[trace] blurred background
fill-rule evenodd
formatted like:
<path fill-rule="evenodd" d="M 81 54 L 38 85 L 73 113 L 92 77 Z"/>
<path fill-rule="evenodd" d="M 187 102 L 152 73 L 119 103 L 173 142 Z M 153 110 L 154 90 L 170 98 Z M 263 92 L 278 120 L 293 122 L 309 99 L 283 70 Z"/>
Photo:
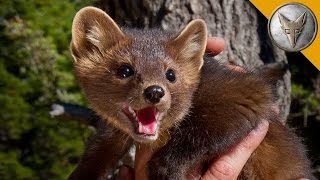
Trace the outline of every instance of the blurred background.
<path fill-rule="evenodd" d="M 288 123 L 295 128 L 296 132 L 304 138 L 304 142 L 308 147 L 309 155 L 312 160 L 316 175 L 320 168 L 320 72 L 300 53 L 286 53 L 272 45 L 268 38 L 266 29 L 267 21 L 249 2 L 237 2 L 224 0 L 218 1 L 211 0 L 200 2 L 192 0 L 179 1 L 175 0 L 140 0 L 134 1 L 123 0 L 0 0 L 0 179 L 66 179 L 73 169 L 78 161 L 88 137 L 94 132 L 93 128 L 75 118 L 55 118 L 49 115 L 52 104 L 59 102 L 74 104 L 84 107 L 89 107 L 78 85 L 72 69 L 72 59 L 69 52 L 69 43 L 71 39 L 71 25 L 73 16 L 82 7 L 89 5 L 97 6 L 108 12 L 119 24 L 139 28 L 159 27 L 165 30 L 169 29 L 178 30 L 193 18 L 204 18 L 208 24 L 210 35 L 226 38 L 226 51 L 216 58 L 222 61 L 229 61 L 250 68 L 254 68 L 266 64 L 277 62 L 285 62 L 290 64 L 290 70 L 279 83 L 280 105 L 282 116 L 288 119 Z"/>

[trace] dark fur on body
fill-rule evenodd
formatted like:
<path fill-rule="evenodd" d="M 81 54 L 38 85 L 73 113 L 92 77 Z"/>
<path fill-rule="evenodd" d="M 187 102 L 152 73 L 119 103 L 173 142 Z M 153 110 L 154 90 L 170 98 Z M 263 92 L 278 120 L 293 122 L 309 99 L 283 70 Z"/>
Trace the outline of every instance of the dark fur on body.
<path fill-rule="evenodd" d="M 103 129 L 90 141 L 78 166 L 72 174 L 69 179 L 98 179 L 103 177 L 107 169 L 113 168 L 115 164 L 133 143 L 141 143 L 150 145 L 156 151 L 148 165 L 148 171 L 150 179 L 185 179 L 188 172 L 200 166 L 203 172 L 210 161 L 225 153 L 238 143 L 263 119 L 270 120 L 269 130 L 265 139 L 248 161 L 241 174 L 239 179 L 293 179 L 303 177 L 312 178 L 308 161 L 300 141 L 289 129 L 281 124 L 271 107 L 274 94 L 269 83 L 270 73 L 240 72 L 235 72 L 212 60 L 205 60 L 200 74 L 200 69 L 203 63 L 202 58 L 206 42 L 206 30 L 203 22 L 198 21 L 190 23 L 178 36 L 164 33 L 157 30 L 146 31 L 125 29 L 121 31 L 107 15 L 101 11 L 93 8 L 88 8 L 78 13 L 74 21 L 73 27 L 71 48 L 75 63 L 75 68 L 79 81 L 95 111 L 114 128 L 108 133 Z M 121 103 L 127 102 L 135 108 L 142 108 L 150 105 L 141 95 L 144 89 L 156 83 L 165 89 L 166 94 L 158 104 L 154 105 L 163 113 L 159 121 L 158 136 L 156 140 L 151 140 L 134 133 L 134 128 L 121 112 Z M 120 79 L 116 77 L 116 69 L 123 64 L 128 64 L 134 68 L 136 72 L 132 78 L 126 79 Z M 174 69 L 178 80 L 174 83 L 169 83 L 164 75 L 168 68 Z"/>
<path fill-rule="evenodd" d="M 170 130 L 171 138 L 165 146 L 160 149 L 151 159 L 149 169 L 150 177 L 159 177 L 157 179 L 185 179 L 186 173 L 191 171 L 196 168 L 204 172 L 208 164 L 213 160 L 225 153 L 241 141 L 262 119 L 269 120 L 270 123 L 269 130 L 265 138 L 251 157 L 243 169 L 238 179 L 277 179 L 281 180 L 286 179 L 297 179 L 302 177 L 312 179 L 310 164 L 306 156 L 306 153 L 298 137 L 287 127 L 280 123 L 279 116 L 271 109 L 273 96 L 271 85 L 266 83 L 269 78 L 262 74 L 235 72 L 212 60 L 206 60 L 202 70 L 200 86 L 194 97 L 190 115 L 185 118 L 178 128 L 173 128 Z M 199 164 L 202 168 L 199 169 Z"/>

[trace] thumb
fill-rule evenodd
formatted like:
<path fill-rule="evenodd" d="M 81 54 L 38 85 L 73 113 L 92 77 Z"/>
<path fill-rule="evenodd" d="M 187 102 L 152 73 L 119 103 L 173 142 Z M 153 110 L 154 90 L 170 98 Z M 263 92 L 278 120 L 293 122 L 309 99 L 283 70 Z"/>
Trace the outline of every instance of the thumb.
<path fill-rule="evenodd" d="M 237 179 L 237 178 L 245 164 L 253 152 L 257 148 L 264 138 L 267 132 L 269 125 L 268 121 L 263 120 L 256 129 L 252 130 L 245 139 L 240 142 L 237 146 L 228 153 L 222 156 L 212 164 L 202 178 L 204 180 L 233 180 Z"/>

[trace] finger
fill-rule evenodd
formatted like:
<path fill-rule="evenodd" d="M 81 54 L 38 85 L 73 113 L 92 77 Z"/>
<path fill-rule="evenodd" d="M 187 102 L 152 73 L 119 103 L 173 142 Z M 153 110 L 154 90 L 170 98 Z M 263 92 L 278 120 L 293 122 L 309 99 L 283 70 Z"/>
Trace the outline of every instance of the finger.
<path fill-rule="evenodd" d="M 117 175 L 117 180 L 134 180 L 134 172 L 132 168 L 125 166 L 121 166 L 119 170 L 118 177 Z"/>
<path fill-rule="evenodd" d="M 278 106 L 277 105 L 273 105 L 271 108 L 272 111 L 278 115 L 280 114 L 280 110 Z"/>
<path fill-rule="evenodd" d="M 209 37 L 207 40 L 206 53 L 208 53 L 210 55 L 214 56 L 220 53 L 224 50 L 225 46 L 225 42 L 223 38 L 215 37 Z"/>
<path fill-rule="evenodd" d="M 244 72 L 242 73 L 246 72 L 245 69 L 239 66 L 230 64 L 226 64 L 226 67 L 231 70 L 239 72 Z"/>
<path fill-rule="evenodd" d="M 253 152 L 257 148 L 264 138 L 267 132 L 269 125 L 268 121 L 264 120 L 258 125 L 258 127 L 249 133 L 247 137 L 243 140 L 231 151 L 227 154 L 222 156 L 216 161 L 212 164 L 202 178 L 202 179 L 207 180 L 212 180 L 217 179 L 222 180 L 226 179 L 230 180 L 237 179 L 237 177 L 240 173 L 243 167 Z"/>

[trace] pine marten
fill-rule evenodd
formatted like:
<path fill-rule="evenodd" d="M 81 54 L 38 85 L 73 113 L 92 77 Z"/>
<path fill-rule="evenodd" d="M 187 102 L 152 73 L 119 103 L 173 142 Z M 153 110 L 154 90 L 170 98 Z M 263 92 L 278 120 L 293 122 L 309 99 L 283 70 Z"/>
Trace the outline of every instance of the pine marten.
<path fill-rule="evenodd" d="M 150 179 L 186 179 L 186 173 L 197 167 L 201 166 L 201 173 L 205 171 L 208 163 L 229 150 L 238 143 L 263 119 L 270 120 L 270 126 L 266 137 L 251 157 L 240 174 L 239 179 L 282 179 L 313 178 L 305 150 L 299 139 L 291 130 L 280 123 L 279 116 L 272 111 L 274 93 L 270 84 L 271 73 L 250 71 L 244 72 L 236 72 L 213 60 L 203 60 L 207 38 L 206 23 L 202 20 L 193 20 L 178 34 L 164 32 L 157 29 L 143 30 L 120 28 L 115 23 L 106 13 L 99 9 L 91 7 L 87 7 L 80 10 L 73 19 L 71 50 L 76 74 L 88 100 L 95 111 L 111 128 L 103 128 L 91 139 L 79 164 L 71 175 L 69 179 L 99 179 L 105 174 L 107 170 L 112 168 L 133 143 L 148 145 L 156 151 L 148 164 L 147 171 Z"/>

